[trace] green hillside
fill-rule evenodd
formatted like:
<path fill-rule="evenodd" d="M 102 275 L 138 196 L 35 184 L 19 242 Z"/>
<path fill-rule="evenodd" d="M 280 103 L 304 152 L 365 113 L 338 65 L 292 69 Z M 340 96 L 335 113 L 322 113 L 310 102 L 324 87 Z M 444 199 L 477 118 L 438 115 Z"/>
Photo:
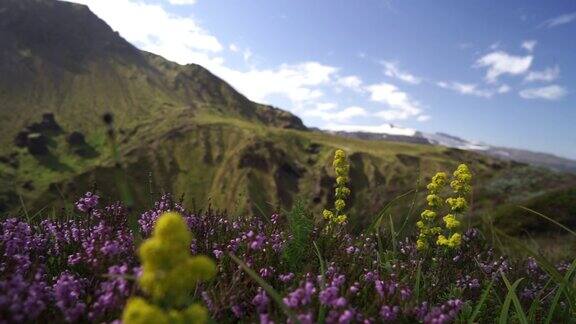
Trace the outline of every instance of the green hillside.
<path fill-rule="evenodd" d="M 350 139 L 306 129 L 298 117 L 282 110 L 252 102 L 198 64 L 181 66 L 155 55 L 137 50 L 83 6 L 50 0 L 7 0 L 0 5 L 0 47 L 0 211 L 21 212 L 23 203 L 29 211 L 60 205 L 87 190 L 103 188 L 116 199 L 120 198 L 117 185 L 127 184 L 137 206 L 145 206 L 163 192 L 172 192 L 189 206 L 203 208 L 209 205 L 236 213 L 265 213 L 290 207 L 297 199 L 302 199 L 317 213 L 331 198 L 334 179 L 330 166 L 331 156 L 335 148 L 344 148 L 350 156 L 354 222 L 359 227 L 364 225 L 390 200 L 424 183 L 435 171 L 453 169 L 460 162 L 468 163 L 476 176 L 473 214 L 479 216 L 496 203 L 513 202 L 576 184 L 576 176 L 556 173 L 513 162 L 498 160 L 475 153 L 426 145 Z M 114 146 L 102 117 L 107 112 L 113 116 Z M 407 217 L 403 214 L 394 214 L 398 218 Z"/>

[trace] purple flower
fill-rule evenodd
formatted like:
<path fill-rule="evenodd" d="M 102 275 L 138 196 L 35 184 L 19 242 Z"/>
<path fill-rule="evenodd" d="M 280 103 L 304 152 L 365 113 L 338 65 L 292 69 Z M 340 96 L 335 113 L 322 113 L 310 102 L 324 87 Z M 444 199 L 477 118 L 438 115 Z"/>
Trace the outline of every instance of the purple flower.
<path fill-rule="evenodd" d="M 76 208 L 82 212 L 87 212 L 91 210 L 97 206 L 99 201 L 99 196 L 90 192 L 87 192 L 86 194 L 75 203 Z"/>
<path fill-rule="evenodd" d="M 242 306 L 238 304 L 231 306 L 231 309 L 235 317 L 240 318 L 242 318 L 244 315 L 244 310 Z"/>
<path fill-rule="evenodd" d="M 42 314 L 47 307 L 50 299 L 49 287 L 44 280 L 44 276 L 42 272 L 38 272 L 31 280 L 26 280 L 21 273 L 15 273 L 4 280 L 0 281 L 0 317 L 7 322 L 33 322 Z"/>
<path fill-rule="evenodd" d="M 338 321 L 339 324 L 347 324 L 353 321 L 355 312 L 353 311 L 355 310 L 347 309 L 339 316 Z"/>
<path fill-rule="evenodd" d="M 251 249 L 256 250 L 261 250 L 265 242 L 265 238 L 263 235 L 259 234 L 258 234 L 253 241 L 251 241 L 249 245 Z M 250 235 L 247 237 L 251 237 Z M 252 233 L 252 231 L 249 232 Z"/>
<path fill-rule="evenodd" d="M 220 250 L 216 249 L 215 250 L 214 248 L 213 253 L 216 259 L 220 259 L 223 256 L 224 252 Z"/>
<path fill-rule="evenodd" d="M 285 283 L 291 281 L 294 277 L 294 273 L 291 272 L 286 274 L 281 274 L 279 275 L 279 279 L 280 281 Z"/>
<path fill-rule="evenodd" d="M 131 283 L 125 278 L 129 273 L 127 264 L 117 266 L 113 266 L 108 269 L 108 275 L 109 279 L 100 283 L 94 295 L 95 299 L 94 303 L 90 307 L 88 316 L 91 321 L 96 321 L 106 315 L 106 314 L 121 310 L 125 302 L 130 295 Z"/>
<path fill-rule="evenodd" d="M 463 302 L 459 299 L 455 299 L 453 300 L 449 300 L 442 305 L 437 307 L 432 308 L 421 320 L 427 324 L 439 324 L 450 323 L 455 319 L 463 304 Z"/>
<path fill-rule="evenodd" d="M 289 295 L 282 300 L 288 307 L 293 308 L 306 305 L 311 302 L 312 296 L 317 291 L 313 283 L 309 281 L 306 281 L 303 287 L 299 287 L 294 291 L 288 294 Z"/>
<path fill-rule="evenodd" d="M 260 320 L 260 324 L 274 324 L 274 322 L 273 321 L 269 319 L 269 314 L 265 313 L 263 313 L 259 315 Z"/>
<path fill-rule="evenodd" d="M 263 313 L 267 310 L 269 302 L 270 301 L 265 291 L 261 288 L 260 289 L 259 287 L 258 292 L 254 298 L 252 299 L 252 303 L 256 308 L 259 313 Z"/>
<path fill-rule="evenodd" d="M 84 293 L 84 286 L 78 278 L 68 272 L 64 272 L 59 277 L 53 287 L 54 293 L 54 297 L 57 306 L 63 314 L 64 318 L 67 322 L 75 322 L 81 319 L 86 309 L 86 305 L 82 300 Z"/>
<path fill-rule="evenodd" d="M 400 310 L 398 306 L 393 306 L 383 305 L 380 311 L 380 315 L 383 321 L 393 321 L 397 318 L 399 311 Z"/>

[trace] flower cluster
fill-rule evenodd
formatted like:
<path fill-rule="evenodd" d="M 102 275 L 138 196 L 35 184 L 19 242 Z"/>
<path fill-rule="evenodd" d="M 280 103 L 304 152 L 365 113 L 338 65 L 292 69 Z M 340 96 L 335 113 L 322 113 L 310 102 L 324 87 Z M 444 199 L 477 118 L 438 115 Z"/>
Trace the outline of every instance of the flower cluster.
<path fill-rule="evenodd" d="M 102 208 L 98 207 L 99 199 L 97 195 L 88 193 L 78 203 L 78 209 L 84 214 L 67 216 L 60 219 L 46 219 L 39 223 L 27 223 L 12 217 L 0 222 L 0 321 L 15 322 L 78 322 L 84 321 L 105 322 L 115 320 L 132 290 L 132 283 L 123 276 L 133 276 L 136 270 L 134 251 L 134 235 L 127 225 L 127 210 L 120 204 L 112 204 Z"/>
<path fill-rule="evenodd" d="M 480 303 L 484 291 L 491 286 L 489 297 L 473 322 L 492 322 L 508 292 L 502 274 L 517 284 L 517 292 L 523 307 L 530 310 L 535 319 L 545 318 L 547 310 L 555 307 L 554 322 L 570 322 L 573 316 L 569 298 L 561 294 L 546 270 L 550 267 L 533 259 L 521 260 L 505 257 L 490 247 L 480 231 L 471 228 L 460 234 L 460 215 L 467 210 L 471 176 L 466 166 L 460 166 L 450 181 L 445 173 L 436 174 L 428 186 L 427 207 L 417 224 L 419 234 L 415 241 L 409 233 L 388 250 L 384 238 L 376 233 L 347 233 L 348 227 L 339 227 L 335 235 L 324 235 L 324 224 L 311 225 L 304 235 L 304 244 L 290 246 L 296 241 L 290 218 L 282 215 L 233 217 L 211 210 L 199 214 L 189 211 L 166 194 L 138 219 L 139 230 L 131 231 L 126 209 L 118 202 L 102 208 L 96 195 L 88 194 L 80 200 L 78 209 L 81 213 L 30 223 L 14 218 L 0 221 L 0 322 L 115 322 L 119 319 L 126 323 L 200 323 L 208 320 L 220 323 L 242 322 L 279 323 L 298 321 L 302 323 L 370 323 L 393 322 L 447 323 L 471 321 L 472 309 Z M 348 172 L 344 152 L 338 151 L 335 160 L 337 178 L 335 210 L 328 219 L 330 224 L 338 224 L 350 192 L 346 187 Z M 438 249 L 435 254 L 417 252 L 433 243 L 458 249 Z M 562 278 L 571 270 L 569 263 L 560 263 L 555 268 Z M 294 262 L 285 255 L 292 248 L 302 257 Z M 443 191 L 449 184 L 453 193 L 444 198 Z M 138 246 L 141 237 L 145 241 Z"/>
<path fill-rule="evenodd" d="M 342 150 L 338 149 L 335 153 L 333 161 L 333 165 L 336 175 L 335 199 L 334 204 L 334 211 L 326 209 L 323 212 L 323 217 L 328 223 L 328 227 L 332 224 L 343 224 L 347 222 L 347 217 L 343 212 L 346 207 L 346 200 L 349 196 L 351 192 L 347 185 L 349 178 L 349 169 L 350 167 L 346 159 L 346 153 Z"/>
<path fill-rule="evenodd" d="M 178 322 L 204 323 L 207 318 L 207 312 L 202 306 L 195 304 L 187 306 L 190 296 L 198 282 L 204 281 L 213 277 L 216 271 L 213 261 L 205 256 L 190 256 L 189 248 L 192 241 L 192 236 L 182 216 L 174 212 L 166 212 L 159 217 L 154 227 L 152 237 L 144 242 L 139 249 L 139 255 L 142 262 L 142 273 L 138 280 L 139 285 L 143 292 L 151 298 L 152 304 L 139 297 L 131 298 L 128 302 L 122 317 L 124 324 L 141 323 L 148 320 L 148 316 L 153 316 L 155 322 L 163 323 Z M 159 305 L 169 305 L 169 308 L 165 310 Z"/>
<path fill-rule="evenodd" d="M 462 235 L 459 230 L 461 223 L 457 216 L 467 210 L 468 206 L 466 196 L 471 190 L 471 180 L 472 176 L 468 168 L 465 164 L 460 164 L 453 174 L 453 180 L 449 183 L 455 195 L 455 197 L 448 197 L 445 201 L 442 197 L 442 190 L 447 183 L 448 179 L 446 173 L 440 172 L 435 175 L 427 186 L 428 192 L 427 199 L 428 208 L 421 213 L 421 218 L 416 224 L 419 231 L 419 236 L 417 240 L 417 248 L 422 251 L 429 246 L 431 241 L 435 241 L 436 245 L 451 248 L 455 248 L 461 245 Z M 438 214 L 442 212 L 444 206 L 448 206 L 448 213 L 442 217 L 442 224 L 438 219 Z"/>

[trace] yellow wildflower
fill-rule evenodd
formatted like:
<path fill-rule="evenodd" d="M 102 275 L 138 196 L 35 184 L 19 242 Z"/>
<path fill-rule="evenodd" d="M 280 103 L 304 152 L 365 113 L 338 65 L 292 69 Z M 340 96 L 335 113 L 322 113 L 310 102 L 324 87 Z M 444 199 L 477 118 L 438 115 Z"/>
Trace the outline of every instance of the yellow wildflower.
<path fill-rule="evenodd" d="M 445 201 L 450 207 L 453 212 L 462 212 L 468 208 L 467 202 L 465 198 L 461 197 L 456 197 L 458 198 L 449 198 Z"/>
<path fill-rule="evenodd" d="M 443 219 L 445 223 L 447 229 L 454 229 L 460 226 L 460 223 L 453 214 L 449 214 L 445 216 L 444 215 Z"/>
<path fill-rule="evenodd" d="M 431 220 L 435 219 L 437 215 L 436 212 L 435 212 L 431 210 L 424 210 L 421 214 L 422 219 Z"/>
<path fill-rule="evenodd" d="M 347 216 L 343 214 L 341 215 L 339 215 L 336 219 L 336 223 L 341 224 L 345 223 L 347 220 Z"/>
<path fill-rule="evenodd" d="M 138 280 L 139 285 L 143 292 L 150 296 L 154 302 L 164 305 L 169 308 L 165 311 L 141 298 L 131 298 L 128 302 L 122 316 L 123 322 L 127 324 L 140 323 L 204 323 L 208 317 L 204 308 L 199 305 L 192 305 L 182 311 L 178 309 L 185 304 L 196 287 L 197 283 L 212 278 L 216 272 L 216 267 L 213 261 L 205 256 L 190 256 L 189 250 L 192 237 L 182 216 L 173 212 L 168 212 L 161 215 L 155 225 L 152 237 L 145 241 L 138 250 L 142 264 L 142 273 Z"/>
<path fill-rule="evenodd" d="M 346 205 L 345 201 L 342 199 L 337 199 L 335 202 L 335 208 L 338 212 L 342 211 L 345 207 Z"/>
<path fill-rule="evenodd" d="M 442 201 L 442 199 L 436 194 L 429 194 L 426 198 L 429 206 L 432 207 L 438 207 L 441 205 Z"/>
<path fill-rule="evenodd" d="M 170 322 L 167 317 L 165 313 L 157 306 L 148 304 L 148 302 L 142 298 L 138 297 L 133 297 L 128 300 L 123 312 L 122 317 L 122 322 L 126 324 L 149 324 L 153 323 L 162 324 L 166 323 L 167 324 Z"/>

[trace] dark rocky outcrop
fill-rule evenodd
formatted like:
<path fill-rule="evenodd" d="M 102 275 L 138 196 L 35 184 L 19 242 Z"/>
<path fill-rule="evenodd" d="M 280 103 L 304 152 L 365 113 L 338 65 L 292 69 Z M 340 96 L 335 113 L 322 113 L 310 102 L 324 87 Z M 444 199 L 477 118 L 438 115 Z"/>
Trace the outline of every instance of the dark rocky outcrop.
<path fill-rule="evenodd" d="M 45 155 L 49 153 L 48 144 L 48 139 L 45 135 L 38 133 L 33 133 L 28 135 L 27 142 L 27 147 L 30 154 L 35 155 Z"/>
<path fill-rule="evenodd" d="M 85 137 L 84 136 L 81 132 L 75 131 L 68 135 L 66 140 L 69 145 L 72 146 L 79 146 L 86 145 Z"/>

